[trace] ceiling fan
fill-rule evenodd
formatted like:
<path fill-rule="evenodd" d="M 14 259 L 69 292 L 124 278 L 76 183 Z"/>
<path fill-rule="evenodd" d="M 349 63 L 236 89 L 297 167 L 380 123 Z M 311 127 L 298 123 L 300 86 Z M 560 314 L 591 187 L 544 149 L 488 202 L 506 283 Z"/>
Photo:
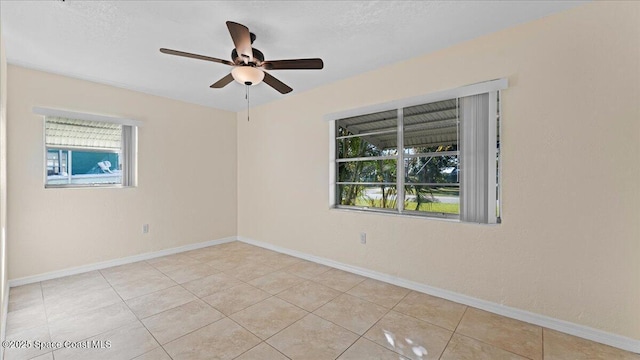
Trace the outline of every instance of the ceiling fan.
<path fill-rule="evenodd" d="M 241 24 L 227 20 L 226 24 L 235 46 L 231 54 L 231 61 L 164 48 L 159 49 L 162 53 L 192 58 L 219 63 L 225 64 L 233 67 L 231 73 L 216 82 L 209 87 L 214 88 L 221 88 L 227 85 L 234 80 L 247 86 L 256 85 L 263 81 L 274 89 L 283 94 L 291 92 L 292 88 L 288 86 L 265 71 L 263 70 L 287 70 L 294 69 L 298 70 L 315 69 L 323 69 L 323 60 L 319 58 L 300 59 L 274 60 L 265 61 L 263 53 L 259 50 L 251 47 L 256 38 L 255 34 L 249 32 L 248 28 Z"/>

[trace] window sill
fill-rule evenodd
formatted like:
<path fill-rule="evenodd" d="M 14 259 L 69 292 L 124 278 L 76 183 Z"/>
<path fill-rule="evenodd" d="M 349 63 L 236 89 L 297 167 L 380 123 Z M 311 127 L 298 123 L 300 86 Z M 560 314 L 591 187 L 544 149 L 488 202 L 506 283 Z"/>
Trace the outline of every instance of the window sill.
<path fill-rule="evenodd" d="M 360 208 L 340 207 L 330 207 L 329 210 L 332 211 L 350 212 L 353 213 L 368 214 L 390 216 L 404 218 L 410 218 L 432 220 L 443 221 L 447 222 L 460 223 L 464 223 L 456 217 L 450 217 L 434 215 L 430 215 L 424 214 L 424 215 L 411 212 L 403 213 L 401 214 L 396 212 L 380 210 L 376 210 Z"/>
<path fill-rule="evenodd" d="M 497 223 L 486 223 L 466 222 L 462 221 L 458 218 L 447 217 L 441 216 L 434 216 L 424 215 L 412 213 L 406 213 L 400 214 L 395 212 L 380 210 L 369 210 L 361 208 L 334 207 L 330 207 L 329 210 L 334 211 L 354 213 L 377 215 L 389 216 L 403 218 L 408 218 L 429 220 L 442 221 L 452 223 L 457 223 L 469 225 L 496 226 L 501 224 L 501 219 L 499 218 Z"/>
<path fill-rule="evenodd" d="M 76 184 L 72 185 L 45 185 L 44 188 L 47 189 L 99 189 L 130 188 L 134 188 L 137 186 L 126 186 L 119 184 Z"/>

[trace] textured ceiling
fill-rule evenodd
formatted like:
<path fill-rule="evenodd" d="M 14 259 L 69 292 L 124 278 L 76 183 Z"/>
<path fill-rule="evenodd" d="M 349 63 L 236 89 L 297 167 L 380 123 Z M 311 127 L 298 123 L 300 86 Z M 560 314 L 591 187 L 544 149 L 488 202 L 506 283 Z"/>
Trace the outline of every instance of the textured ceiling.
<path fill-rule="evenodd" d="M 228 74 L 231 68 L 225 65 L 161 54 L 158 49 L 162 47 L 228 59 L 233 45 L 224 21 L 231 20 L 245 25 L 258 36 L 254 46 L 262 51 L 268 60 L 313 57 L 321 57 L 326 65 L 323 70 L 282 70 L 269 72 L 293 88 L 293 93 L 283 96 L 263 83 L 251 88 L 251 105 L 258 105 L 396 62 L 447 47 L 460 42 L 570 8 L 583 3 L 575 1 L 258 1 L 102 1 L 56 0 L 20 1 L 0 0 L 1 23 L 9 63 L 126 88 L 212 107 L 235 111 L 246 108 L 244 86 L 234 82 L 222 89 L 210 89 L 209 85 Z"/>

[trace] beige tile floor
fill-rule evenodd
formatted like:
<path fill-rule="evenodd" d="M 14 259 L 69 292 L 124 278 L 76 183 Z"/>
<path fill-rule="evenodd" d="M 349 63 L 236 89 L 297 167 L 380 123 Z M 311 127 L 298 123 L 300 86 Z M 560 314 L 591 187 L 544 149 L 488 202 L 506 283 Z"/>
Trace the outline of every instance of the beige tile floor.
<path fill-rule="evenodd" d="M 523 359 L 541 360 L 572 359 L 640 359 L 640 355 L 627 352 L 420 293 L 242 243 L 233 242 L 169 256 L 14 288 L 10 292 L 7 340 L 32 340 L 29 349 L 7 349 L 5 359 L 167 360 L 216 359 L 262 360 L 297 359 L 323 360 L 418 359 L 464 360 Z M 57 349 L 33 347 L 35 339 L 42 346 L 53 341 L 76 346 Z"/>

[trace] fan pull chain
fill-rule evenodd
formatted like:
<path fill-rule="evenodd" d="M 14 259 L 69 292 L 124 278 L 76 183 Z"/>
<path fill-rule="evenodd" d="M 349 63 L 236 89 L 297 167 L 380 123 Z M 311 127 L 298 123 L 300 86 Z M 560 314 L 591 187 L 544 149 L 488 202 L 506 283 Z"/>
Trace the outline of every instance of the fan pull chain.
<path fill-rule="evenodd" d="M 250 107 L 249 92 L 249 85 L 246 85 L 246 91 L 245 98 L 247 101 L 247 120 L 249 123 L 250 116 L 249 111 Z"/>

